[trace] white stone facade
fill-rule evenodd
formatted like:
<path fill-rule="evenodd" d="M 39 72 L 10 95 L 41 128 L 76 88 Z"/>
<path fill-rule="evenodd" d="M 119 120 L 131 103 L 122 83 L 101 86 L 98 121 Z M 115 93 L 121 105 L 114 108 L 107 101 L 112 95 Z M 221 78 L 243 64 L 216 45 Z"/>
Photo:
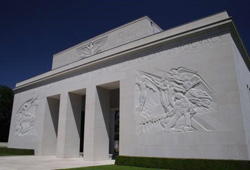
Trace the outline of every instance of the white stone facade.
<path fill-rule="evenodd" d="M 129 156 L 184 158 L 226 159 L 250 160 L 250 74 L 249 69 L 250 63 L 248 55 L 237 33 L 232 20 L 225 11 L 224 12 L 168 30 L 163 31 L 147 16 L 75 46 L 53 56 L 53 67 L 51 71 L 16 84 L 14 102 L 8 147 L 35 149 L 35 155 L 55 155 L 59 157 L 79 157 L 80 131 L 84 128 L 83 143 L 83 159 L 93 161 L 109 159 L 109 155 L 112 151 L 115 143 L 112 137 L 114 132 L 114 111 L 119 110 L 120 114 L 119 137 L 119 154 Z M 84 115 L 84 127 L 81 126 L 81 111 Z"/>

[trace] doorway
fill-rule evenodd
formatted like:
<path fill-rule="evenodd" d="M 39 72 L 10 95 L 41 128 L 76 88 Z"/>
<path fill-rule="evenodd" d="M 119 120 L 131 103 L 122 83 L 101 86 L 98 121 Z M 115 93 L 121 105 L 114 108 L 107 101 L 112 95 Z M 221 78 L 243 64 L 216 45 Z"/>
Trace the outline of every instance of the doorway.
<path fill-rule="evenodd" d="M 112 159 L 115 159 L 119 154 L 119 133 L 120 117 L 119 106 L 120 100 L 119 87 L 118 89 L 114 89 L 110 90 L 110 112 L 109 129 L 109 154 Z"/>
<path fill-rule="evenodd" d="M 119 110 L 116 110 L 115 113 L 114 118 L 115 116 L 114 121 L 115 125 L 114 130 L 114 152 L 113 156 L 114 158 L 119 155 L 119 133 L 120 119 Z"/>
<path fill-rule="evenodd" d="M 80 148 L 79 153 L 80 151 L 80 157 L 81 157 L 85 156 L 83 155 L 84 151 L 84 129 L 85 125 L 84 127 L 85 123 L 85 111 L 81 111 L 81 118 L 80 133 Z"/>

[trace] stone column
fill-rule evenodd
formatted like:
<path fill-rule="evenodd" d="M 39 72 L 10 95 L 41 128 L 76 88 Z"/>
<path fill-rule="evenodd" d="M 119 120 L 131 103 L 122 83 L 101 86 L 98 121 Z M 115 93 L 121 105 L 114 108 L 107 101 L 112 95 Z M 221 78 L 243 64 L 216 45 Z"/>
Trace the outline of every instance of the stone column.
<path fill-rule="evenodd" d="M 80 127 L 82 100 L 82 96 L 70 93 L 64 93 L 61 95 L 60 110 L 59 116 L 58 131 L 57 152 L 57 157 L 61 157 L 65 158 L 70 157 L 79 157 L 80 137 Z"/>
<path fill-rule="evenodd" d="M 88 87 L 86 93 L 86 104 L 85 123 L 86 121 L 85 127 L 84 140 L 85 138 L 84 145 L 84 160 L 93 161 L 104 160 L 108 160 L 109 158 L 109 134 L 108 136 L 109 128 L 109 119 L 110 95 L 109 90 L 103 88 L 97 87 Z"/>
<path fill-rule="evenodd" d="M 56 156 L 62 158 L 64 157 L 65 139 L 66 129 L 66 119 L 67 111 L 66 113 L 67 107 L 68 94 L 66 93 L 62 93 L 61 96 L 60 101 L 59 112 L 58 129 L 57 147 Z"/>
<path fill-rule="evenodd" d="M 58 122 L 59 110 L 59 104 L 60 100 L 58 99 L 47 98 L 45 112 L 43 135 L 42 142 L 42 150 L 41 152 L 43 156 L 51 155 L 55 156 L 56 155 L 57 143 Z"/>

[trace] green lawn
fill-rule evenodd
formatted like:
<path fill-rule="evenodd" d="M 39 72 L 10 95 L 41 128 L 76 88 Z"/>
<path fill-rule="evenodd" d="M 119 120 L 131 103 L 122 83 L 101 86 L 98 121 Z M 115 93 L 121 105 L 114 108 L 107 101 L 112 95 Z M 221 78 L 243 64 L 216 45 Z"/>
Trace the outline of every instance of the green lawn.
<path fill-rule="evenodd" d="M 0 156 L 15 156 L 20 155 L 18 156 L 25 155 L 34 155 L 34 150 L 26 149 L 15 149 L 3 147 L 0 147 Z"/>
<path fill-rule="evenodd" d="M 4 153 L 0 152 L 0 156 L 14 156 L 14 154 Z"/>
<path fill-rule="evenodd" d="M 147 168 L 133 167 L 127 166 L 111 165 L 107 165 L 103 166 L 99 166 L 89 167 L 77 168 L 67 169 L 70 170 L 161 170 L 159 169 Z"/>

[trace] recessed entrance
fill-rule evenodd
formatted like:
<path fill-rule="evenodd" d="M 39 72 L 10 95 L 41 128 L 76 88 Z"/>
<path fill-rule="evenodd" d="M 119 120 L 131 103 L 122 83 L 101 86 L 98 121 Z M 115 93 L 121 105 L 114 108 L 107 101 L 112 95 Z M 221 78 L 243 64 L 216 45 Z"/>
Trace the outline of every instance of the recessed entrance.
<path fill-rule="evenodd" d="M 81 118 L 80 133 L 80 148 L 79 153 L 80 151 L 80 157 L 83 157 L 84 149 L 83 151 L 84 147 L 84 129 L 85 125 L 84 127 L 85 123 L 85 111 L 81 111 Z"/>
<path fill-rule="evenodd" d="M 114 90 L 110 90 L 110 107 L 109 124 L 109 150 L 110 158 L 112 155 L 112 159 L 115 159 L 116 156 L 119 155 L 119 116 L 120 118 L 119 113 L 119 89 L 112 89 Z"/>

